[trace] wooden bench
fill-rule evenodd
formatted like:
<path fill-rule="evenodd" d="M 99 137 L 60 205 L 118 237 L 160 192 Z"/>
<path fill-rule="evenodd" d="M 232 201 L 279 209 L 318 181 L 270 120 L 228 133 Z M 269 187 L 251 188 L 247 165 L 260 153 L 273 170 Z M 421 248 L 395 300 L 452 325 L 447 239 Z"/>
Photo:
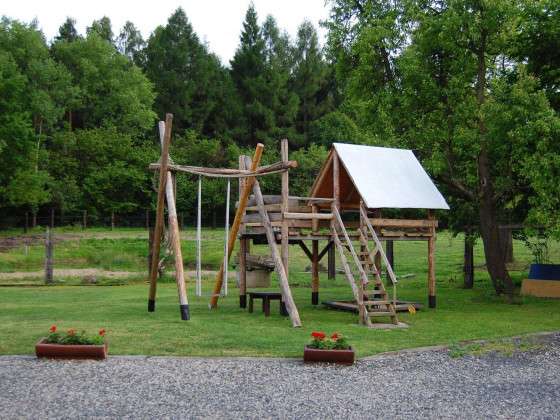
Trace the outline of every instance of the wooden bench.
<path fill-rule="evenodd" d="M 284 302 L 282 301 L 282 297 L 281 293 L 275 292 L 249 292 L 249 301 L 248 312 L 251 313 L 253 312 L 254 303 L 254 299 L 261 299 L 263 311 L 266 317 L 270 316 L 270 300 L 278 300 L 280 304 L 280 315 L 284 316 L 288 315 Z"/>

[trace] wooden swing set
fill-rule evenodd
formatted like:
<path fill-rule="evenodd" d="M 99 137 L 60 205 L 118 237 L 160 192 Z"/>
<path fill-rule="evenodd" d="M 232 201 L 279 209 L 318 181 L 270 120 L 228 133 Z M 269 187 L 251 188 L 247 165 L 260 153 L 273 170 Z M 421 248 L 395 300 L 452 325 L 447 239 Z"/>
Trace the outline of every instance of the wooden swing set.
<path fill-rule="evenodd" d="M 159 170 L 159 183 L 150 275 L 148 311 L 154 311 L 158 273 L 157 269 L 164 223 L 164 206 L 167 201 L 169 233 L 172 251 L 175 257 L 175 278 L 178 290 L 181 319 L 188 320 L 190 316 L 185 283 L 173 183 L 175 172 L 181 172 L 199 176 L 197 246 L 197 295 L 200 295 L 200 201 L 202 177 L 228 178 L 228 206 L 230 179 L 239 179 L 239 199 L 231 228 L 226 224 L 224 257 L 216 277 L 209 303 L 210 309 L 217 308 L 219 297 L 226 291 L 227 269 L 237 238 L 239 242 L 239 305 L 244 309 L 247 304 L 246 272 L 251 240 L 255 244 L 267 244 L 278 278 L 283 305 L 294 327 L 301 326 L 300 316 L 292 295 L 289 283 L 289 245 L 299 245 L 311 261 L 311 300 L 313 305 L 319 305 L 319 263 L 325 254 L 329 253 L 329 265 L 334 265 L 334 249 L 338 252 L 345 276 L 351 287 L 354 300 L 329 302 L 328 306 L 358 312 L 360 323 L 370 327 L 399 325 L 397 312 L 408 307 L 407 303 L 397 301 L 397 278 L 381 241 L 406 240 L 428 240 L 428 286 L 430 307 L 435 307 L 435 272 L 434 255 L 437 221 L 429 209 L 427 219 L 381 219 L 380 207 L 401 203 L 410 208 L 448 208 L 446 203 L 410 151 L 374 147 L 396 159 L 392 166 L 405 165 L 413 180 L 420 178 L 423 183 L 412 185 L 406 196 L 416 196 L 419 190 L 425 195 L 416 199 L 416 204 L 397 200 L 371 205 L 372 197 L 379 196 L 378 192 L 367 191 L 362 182 L 369 182 L 372 168 L 369 161 L 363 163 L 364 180 L 360 180 L 352 167 L 360 168 L 359 157 L 368 153 L 371 159 L 372 150 L 348 150 L 348 147 L 368 147 L 351 145 L 335 144 L 315 182 L 310 197 L 289 196 L 289 170 L 297 167 L 297 162 L 288 160 L 288 140 L 281 140 L 281 161 L 265 166 L 260 166 L 264 145 L 257 145 L 252 159 L 246 156 L 239 156 L 239 169 L 232 169 L 177 165 L 169 161 L 169 147 L 171 138 L 172 114 L 166 114 L 166 123 L 160 122 L 160 137 L 162 144 L 162 154 L 159 162 L 150 165 L 151 170 Z M 257 177 L 281 173 L 281 196 L 263 195 Z M 391 319 L 387 325 L 372 321 L 384 318 Z M 387 274 L 388 291 L 382 277 L 383 269 Z M 325 247 L 319 252 L 319 241 L 326 241 Z M 357 153 L 357 160 L 351 164 L 352 153 Z M 350 216 L 350 220 L 343 221 L 343 214 Z M 311 251 L 305 241 L 311 241 Z"/>

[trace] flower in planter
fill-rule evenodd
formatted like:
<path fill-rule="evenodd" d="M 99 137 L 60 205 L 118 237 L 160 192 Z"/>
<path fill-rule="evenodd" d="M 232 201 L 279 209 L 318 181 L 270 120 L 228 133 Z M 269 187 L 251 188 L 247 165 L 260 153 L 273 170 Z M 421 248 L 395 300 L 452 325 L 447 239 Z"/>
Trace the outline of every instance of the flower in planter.
<path fill-rule="evenodd" d="M 99 335 L 92 336 L 88 336 L 85 331 L 78 332 L 75 328 L 68 329 L 66 333 L 58 333 L 56 325 L 52 325 L 46 338 L 46 342 L 52 344 L 81 345 L 100 345 L 104 344 L 104 338 L 106 333 L 106 329 L 99 329 Z"/>
<path fill-rule="evenodd" d="M 347 349 L 350 347 L 347 342 L 345 337 L 340 334 L 335 332 L 331 336 L 327 338 L 325 333 L 321 332 L 311 332 L 312 340 L 308 347 L 318 349 L 332 350 L 333 349 L 338 350 Z"/>

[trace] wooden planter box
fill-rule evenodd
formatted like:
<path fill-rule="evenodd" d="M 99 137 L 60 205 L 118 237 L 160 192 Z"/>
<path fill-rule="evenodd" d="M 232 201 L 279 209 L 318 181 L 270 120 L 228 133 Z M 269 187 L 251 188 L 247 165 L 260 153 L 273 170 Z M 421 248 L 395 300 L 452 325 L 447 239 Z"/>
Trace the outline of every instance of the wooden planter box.
<path fill-rule="evenodd" d="M 333 363 L 349 365 L 353 364 L 355 360 L 355 350 L 351 347 L 345 350 L 333 349 L 329 350 L 325 349 L 319 349 L 311 348 L 305 345 L 304 352 L 304 363 L 314 363 L 318 362 L 329 363 Z"/>
<path fill-rule="evenodd" d="M 555 298 L 560 298 L 560 265 L 554 264 L 532 264 L 530 268 L 528 279 L 524 279 L 522 283 L 521 294 L 524 295 L 531 295 L 536 297 Z"/>
<path fill-rule="evenodd" d="M 36 354 L 37 357 L 68 359 L 106 359 L 108 354 L 108 344 L 106 343 L 102 345 L 67 345 L 46 343 L 46 339 L 42 338 L 35 346 Z"/>

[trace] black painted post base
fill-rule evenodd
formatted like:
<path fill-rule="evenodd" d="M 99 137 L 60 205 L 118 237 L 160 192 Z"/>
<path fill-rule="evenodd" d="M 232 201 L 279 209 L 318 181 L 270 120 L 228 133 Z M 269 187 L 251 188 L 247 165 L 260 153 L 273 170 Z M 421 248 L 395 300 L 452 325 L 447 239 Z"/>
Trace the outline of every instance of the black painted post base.
<path fill-rule="evenodd" d="M 287 316 L 289 315 L 284 302 L 282 300 L 280 303 L 280 315 L 283 316 Z"/>
<path fill-rule="evenodd" d="M 154 312 L 155 310 L 155 300 L 149 299 L 148 302 L 148 312 Z"/>
<path fill-rule="evenodd" d="M 247 296 L 245 295 L 240 295 L 239 298 L 239 302 L 240 308 L 246 308 L 247 306 Z"/>
<path fill-rule="evenodd" d="M 429 308 L 436 308 L 436 296 L 428 296 L 429 300 Z"/>
<path fill-rule="evenodd" d="M 318 305 L 319 303 L 319 292 L 312 292 L 312 297 L 311 302 L 312 300 L 312 305 Z"/>
<path fill-rule="evenodd" d="M 188 320 L 190 319 L 189 306 L 188 304 L 184 305 L 180 305 L 180 309 L 181 317 L 182 320 Z"/>

